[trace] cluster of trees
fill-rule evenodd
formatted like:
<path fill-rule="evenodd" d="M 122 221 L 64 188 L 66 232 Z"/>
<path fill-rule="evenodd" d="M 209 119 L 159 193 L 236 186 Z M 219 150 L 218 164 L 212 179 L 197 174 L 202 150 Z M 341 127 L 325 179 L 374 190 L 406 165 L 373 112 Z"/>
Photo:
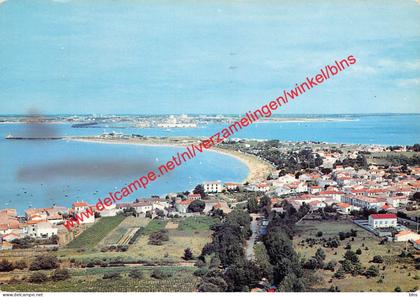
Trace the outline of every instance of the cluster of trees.
<path fill-rule="evenodd" d="M 362 154 L 358 154 L 356 158 L 346 158 L 343 160 L 342 161 L 338 160 L 334 163 L 333 167 L 336 168 L 337 165 L 340 165 L 346 167 L 360 168 L 367 169 L 368 167 L 368 163 L 366 157 Z"/>
<path fill-rule="evenodd" d="M 0 262 L 0 272 L 9 272 L 14 270 L 17 269 L 23 270 L 23 269 L 27 268 L 27 266 L 26 262 L 22 260 L 15 262 L 14 263 L 6 259 L 2 259 Z"/>
<path fill-rule="evenodd" d="M 58 268 L 59 264 L 57 257 L 50 255 L 46 254 L 44 255 L 40 255 L 36 257 L 29 267 L 29 270 L 46 270 Z"/>
<path fill-rule="evenodd" d="M 267 234 L 264 236 L 263 240 L 272 268 L 272 277 L 273 283 L 279 287 L 280 291 L 297 292 L 305 290 L 306 282 L 304 277 L 302 264 L 297 254 L 294 249 L 292 240 L 294 224 L 309 211 L 308 207 L 302 206 L 298 211 L 291 205 L 286 202 L 282 204 L 284 211 L 282 214 L 272 212 L 267 230 Z"/>
<path fill-rule="evenodd" d="M 202 212 L 205 208 L 205 202 L 201 200 L 193 200 L 189 205 L 187 209 L 188 212 Z"/>
<path fill-rule="evenodd" d="M 57 268 L 51 275 L 49 278 L 45 273 L 41 272 L 35 272 L 31 274 L 28 280 L 29 282 L 34 283 L 42 283 L 49 280 L 56 281 L 61 281 L 70 278 L 70 274 L 68 270 L 64 268 Z"/>
<path fill-rule="evenodd" d="M 415 144 L 412 146 L 406 146 L 406 150 L 410 151 L 419 152 L 420 152 L 420 144 Z M 387 149 L 391 151 L 394 151 L 403 149 L 403 146 L 388 146 Z"/>
<path fill-rule="evenodd" d="M 357 253 L 350 250 L 346 251 L 342 261 L 340 267 L 334 275 L 337 278 L 344 278 L 345 274 L 350 274 L 354 276 L 360 275 L 364 275 L 368 278 L 375 277 L 379 276 L 379 269 L 376 265 L 372 265 L 367 268 L 362 267 L 359 259 L 358 254 L 361 254 L 361 250 L 359 248 Z M 373 263 L 382 263 L 382 257 L 375 255 Z"/>
<path fill-rule="evenodd" d="M 392 166 L 419 166 L 420 164 L 420 155 L 418 154 L 416 154 L 410 157 L 409 157 L 405 155 L 400 154 L 396 155 L 387 155 L 385 158 L 385 160 L 389 162 Z"/>
<path fill-rule="evenodd" d="M 316 168 L 322 165 L 323 161 L 322 157 L 318 154 L 314 153 L 311 148 L 306 148 L 299 151 L 290 151 L 286 153 L 279 152 L 277 149 L 272 149 L 262 150 L 257 154 L 261 157 L 273 163 L 277 166 L 277 169 L 280 169 L 282 174 L 294 173 L 303 169 L 311 169 Z"/>
<path fill-rule="evenodd" d="M 263 269 L 255 263 L 246 259 L 244 251 L 244 242 L 251 234 L 250 225 L 251 219 L 248 213 L 236 208 L 224 218 L 222 222 L 212 227 L 214 231 L 212 243 L 206 244 L 199 258 L 200 266 L 204 266 L 207 257 L 211 257 L 208 267 L 204 267 L 198 270 L 196 274 L 201 276 L 202 280 L 199 286 L 198 290 L 204 292 L 220 292 L 249 291 L 250 288 L 255 287 L 264 275 Z"/>
<path fill-rule="evenodd" d="M 258 204 L 257 198 L 254 196 L 252 196 L 248 198 L 247 205 L 247 209 L 249 213 L 256 213 L 261 212 L 266 215 L 267 217 L 271 209 L 271 199 L 267 196 L 262 196 Z"/>
<path fill-rule="evenodd" d="M 49 238 L 40 240 L 27 236 L 23 238 L 19 238 L 15 239 L 12 241 L 14 250 L 15 249 L 24 249 L 31 248 L 37 245 L 47 245 L 58 244 L 59 239 L 57 235 L 54 235 Z"/>

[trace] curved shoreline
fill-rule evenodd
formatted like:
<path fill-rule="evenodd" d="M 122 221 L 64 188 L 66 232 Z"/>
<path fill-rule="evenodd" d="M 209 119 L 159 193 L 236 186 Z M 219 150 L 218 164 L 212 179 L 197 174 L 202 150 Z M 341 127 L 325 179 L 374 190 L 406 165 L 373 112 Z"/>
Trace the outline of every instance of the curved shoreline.
<path fill-rule="evenodd" d="M 250 183 L 254 183 L 259 182 L 266 179 L 269 174 L 275 169 L 272 165 L 265 161 L 257 158 L 256 156 L 245 154 L 241 152 L 229 150 L 227 149 L 214 147 L 207 150 L 217 153 L 226 155 L 234 158 L 238 160 L 247 166 L 248 170 L 248 174 L 246 178 L 241 181 L 241 183 L 249 182 Z M 92 137 L 85 138 L 83 137 L 70 137 L 63 140 L 71 141 L 95 143 L 110 144 L 135 145 L 145 146 L 176 147 L 184 148 L 192 143 L 185 143 L 181 144 L 168 141 L 165 142 L 163 139 L 159 139 L 160 142 L 146 142 L 136 139 L 99 139 Z"/>

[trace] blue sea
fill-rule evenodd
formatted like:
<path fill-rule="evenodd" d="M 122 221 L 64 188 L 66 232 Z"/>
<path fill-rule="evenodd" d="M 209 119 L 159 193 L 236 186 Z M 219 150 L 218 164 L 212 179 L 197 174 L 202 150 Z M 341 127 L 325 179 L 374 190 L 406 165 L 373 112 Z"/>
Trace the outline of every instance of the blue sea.
<path fill-rule="evenodd" d="M 0 208 L 17 208 L 21 214 L 27 207 L 45 207 L 53 204 L 68 206 L 77 199 L 94 203 L 99 198 L 105 198 L 108 192 L 118 189 L 170 159 L 181 149 L 174 147 L 155 147 L 131 145 L 87 143 L 61 140 L 40 141 L 36 140 L 7 140 L 3 138 L 10 133 L 15 136 L 34 135 L 25 124 L 0 124 Z M 327 116 L 329 120 L 314 122 L 257 123 L 249 126 L 237 133 L 234 137 L 257 139 L 278 139 L 282 141 L 320 141 L 332 143 L 399 145 L 410 145 L 420 142 L 420 115 L 341 115 L 339 116 Z M 130 200 L 180 191 L 190 190 L 205 180 L 240 181 L 247 177 L 248 171 L 247 166 L 235 158 L 212 152 L 206 152 L 157 180 L 145 189 L 141 189 L 126 199 Z M 94 135 L 113 131 L 128 134 L 134 133 L 149 136 L 210 136 L 224 128 L 225 124 L 210 124 L 199 128 L 166 130 L 154 128 L 73 128 L 68 124 L 50 124 L 47 130 L 52 135 L 59 136 L 82 135 Z"/>

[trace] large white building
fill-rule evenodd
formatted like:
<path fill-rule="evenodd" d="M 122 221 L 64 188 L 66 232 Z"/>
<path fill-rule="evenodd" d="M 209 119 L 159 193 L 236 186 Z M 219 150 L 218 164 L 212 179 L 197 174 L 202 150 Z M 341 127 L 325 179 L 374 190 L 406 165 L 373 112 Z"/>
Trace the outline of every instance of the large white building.
<path fill-rule="evenodd" d="M 210 182 L 203 182 L 203 187 L 205 192 L 208 193 L 217 193 L 222 192 L 223 188 L 221 181 L 212 181 Z"/>
<path fill-rule="evenodd" d="M 397 216 L 394 214 L 371 214 L 369 217 L 369 224 L 372 228 L 376 229 L 379 228 L 396 227 L 397 225 Z"/>

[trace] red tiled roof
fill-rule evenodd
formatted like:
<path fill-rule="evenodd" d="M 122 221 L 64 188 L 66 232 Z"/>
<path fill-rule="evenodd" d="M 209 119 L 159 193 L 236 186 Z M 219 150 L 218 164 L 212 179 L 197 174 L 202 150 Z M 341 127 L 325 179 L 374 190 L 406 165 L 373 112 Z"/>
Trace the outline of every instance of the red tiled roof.
<path fill-rule="evenodd" d="M 371 214 L 370 216 L 374 219 L 397 219 L 397 218 L 396 214 Z"/>
<path fill-rule="evenodd" d="M 87 202 L 81 201 L 83 202 L 75 202 L 73 203 L 73 207 L 80 207 L 89 206 Z"/>

